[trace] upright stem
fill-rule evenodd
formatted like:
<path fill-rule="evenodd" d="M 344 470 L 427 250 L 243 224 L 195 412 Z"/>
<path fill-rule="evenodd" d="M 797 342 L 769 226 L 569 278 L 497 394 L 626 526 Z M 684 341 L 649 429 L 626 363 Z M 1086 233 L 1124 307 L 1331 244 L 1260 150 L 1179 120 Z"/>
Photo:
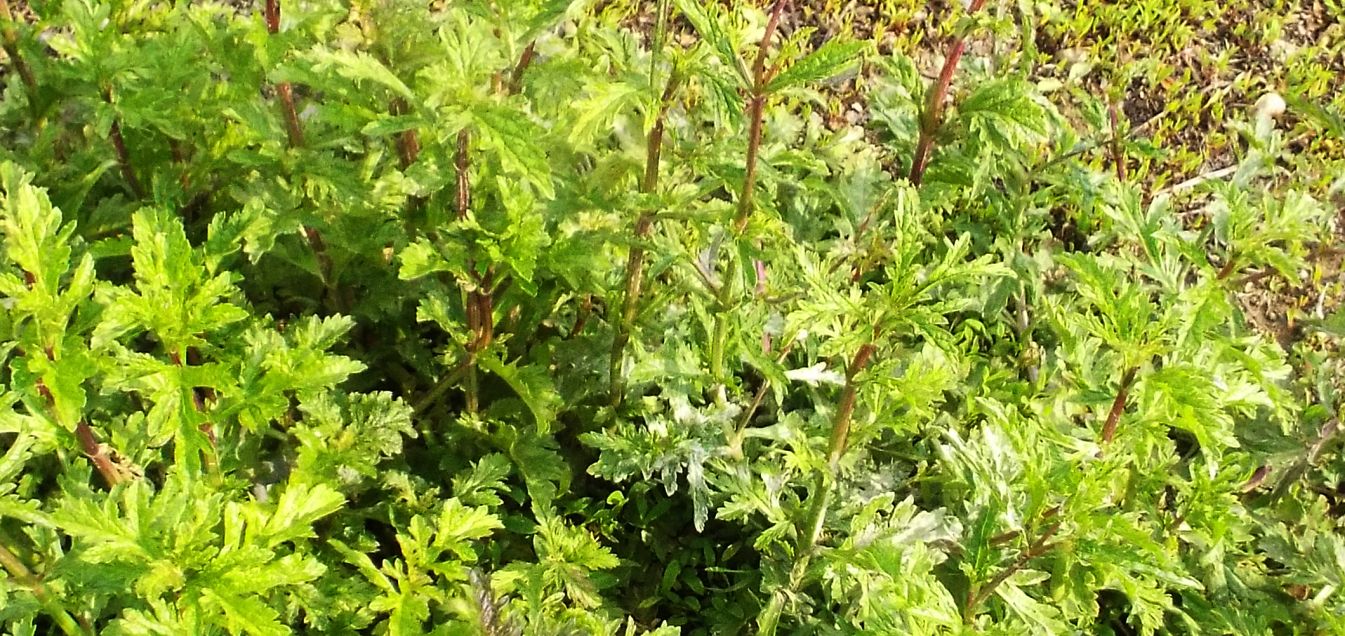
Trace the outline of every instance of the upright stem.
<path fill-rule="evenodd" d="M 917 187 L 922 181 L 936 133 L 940 125 L 945 100 L 954 74 L 966 47 L 965 36 L 959 35 L 953 40 L 937 81 L 931 90 L 920 123 L 920 131 L 909 174 L 909 181 Z M 968 14 L 975 13 L 983 7 L 985 0 L 973 0 L 967 10 Z"/>
<path fill-rule="evenodd" d="M 296 107 L 291 84 L 287 82 L 280 82 L 275 87 L 282 106 L 282 113 L 286 124 L 289 146 L 294 147 L 300 147 L 305 144 L 303 132 Z M 272 35 L 279 34 L 281 11 L 279 0 L 265 0 L 264 16 L 268 31 Z"/>
<path fill-rule="evenodd" d="M 0 44 L 7 55 L 10 59 L 26 89 L 30 105 L 36 104 L 36 83 L 34 74 L 19 51 L 19 40 L 17 31 L 14 27 L 15 19 L 7 0 L 0 0 Z"/>
<path fill-rule="evenodd" d="M 812 556 L 821 537 L 840 460 L 848 448 L 848 440 L 853 413 L 857 398 L 857 376 L 867 367 L 876 348 L 874 343 L 866 343 L 857 351 L 848 368 L 846 382 L 833 422 L 827 458 L 827 470 L 817 473 L 810 501 L 810 509 L 804 527 L 806 539 L 797 547 L 795 559 L 787 585 L 773 594 L 770 602 L 762 611 L 758 619 L 760 636 L 770 636 L 775 633 L 785 602 L 803 582 Z"/>
<path fill-rule="evenodd" d="M 609 364 L 609 399 L 613 407 L 619 406 L 623 399 L 625 390 L 623 374 L 624 354 L 638 309 L 638 303 L 642 288 L 645 263 L 645 251 L 642 243 L 651 235 L 655 218 L 652 210 L 641 213 L 634 226 L 635 242 L 628 256 L 624 280 L 624 292 L 621 314 L 617 323 Z M 669 77 L 659 103 L 657 112 L 647 137 L 644 175 L 640 183 L 640 193 L 651 194 L 657 190 L 666 112 L 681 80 L 681 74 L 675 68 Z M 654 81 L 663 48 L 668 6 L 668 0 L 659 0 L 657 7 L 657 22 L 652 43 L 649 78 Z"/>
<path fill-rule="evenodd" d="M 622 371 L 625 351 L 638 309 L 638 303 L 642 290 L 646 254 L 642 243 L 651 235 L 654 223 L 654 213 L 648 211 L 641 213 L 634 226 L 634 233 L 637 243 L 633 245 L 627 259 L 624 281 L 624 294 L 621 313 L 614 338 L 609 369 L 609 391 L 612 406 L 618 406 L 624 398 L 624 384 Z M 661 112 L 648 135 L 646 162 L 646 174 L 641 186 L 641 193 L 652 193 L 656 188 L 664 123 Z"/>
<path fill-rule="evenodd" d="M 319 268 L 319 275 L 328 298 L 329 306 L 338 311 L 345 309 L 345 303 L 333 277 L 333 262 L 320 231 L 312 226 L 306 225 L 302 228 L 302 233 L 314 254 Z M 296 109 L 292 86 L 287 82 L 280 82 L 274 86 L 279 101 L 287 132 L 287 141 L 290 148 L 299 148 L 305 144 L 303 129 Z M 279 0 L 265 0 L 263 9 L 266 26 L 269 34 L 273 36 L 278 34 L 280 30 L 281 9 Z"/>
<path fill-rule="evenodd" d="M 1118 180 L 1122 182 L 1127 181 L 1127 168 L 1119 122 L 1120 117 L 1117 104 L 1114 100 L 1110 100 L 1108 106 L 1109 121 L 1112 132 L 1111 147 L 1111 152 Z"/>
<path fill-rule="evenodd" d="M 264 18 L 269 34 L 275 34 L 279 32 L 280 16 L 280 8 L 278 0 L 266 0 L 264 7 Z"/>
<path fill-rule="evenodd" d="M 762 139 L 763 114 L 770 75 L 766 67 L 766 59 L 770 45 L 778 29 L 781 16 L 788 0 L 776 0 L 771 11 L 752 69 L 752 86 L 747 90 L 746 109 L 749 123 L 744 180 L 732 229 L 734 238 L 740 237 L 745 230 L 754 206 L 753 202 L 760 146 Z M 721 404 L 726 401 L 726 376 L 724 368 L 724 361 L 730 316 L 729 307 L 734 288 L 730 276 L 726 276 L 717 296 L 719 308 L 714 316 L 711 340 L 710 372 L 715 384 L 714 392 L 716 401 Z M 733 258 L 734 250 L 729 250 L 729 259 Z"/>
<path fill-rule="evenodd" d="M 417 161 L 420 153 L 420 144 L 416 130 L 412 128 L 408 128 L 399 135 L 397 144 L 401 167 L 404 171 Z M 403 98 L 394 98 L 391 103 L 391 113 L 396 116 L 409 114 L 409 106 Z"/>
<path fill-rule="evenodd" d="M 1131 367 L 1124 373 L 1121 383 L 1101 432 L 1101 439 L 1104 444 L 1111 442 L 1114 437 L 1121 416 L 1125 409 L 1129 393 L 1137 375 L 1138 367 Z"/>
<path fill-rule="evenodd" d="M 528 44 L 522 53 L 519 61 L 511 72 L 510 79 L 508 85 L 508 93 L 515 94 L 522 88 L 522 82 L 523 76 L 527 69 L 531 64 L 535 57 L 535 41 Z"/>
<path fill-rule="evenodd" d="M 476 357 L 487 338 L 486 332 L 492 320 L 490 313 L 483 314 L 483 310 L 489 311 L 489 304 L 483 301 L 483 294 L 489 294 L 489 290 L 483 290 L 483 281 L 476 271 L 474 259 L 468 258 L 467 268 L 473 278 L 474 288 L 464 296 L 464 306 L 470 338 L 467 344 L 466 371 L 467 375 L 466 410 L 474 414 L 479 408 Z M 458 132 L 454 166 L 456 178 L 456 213 L 459 221 L 466 220 L 471 200 L 469 170 L 470 132 L 465 128 Z"/>
<path fill-rule="evenodd" d="M 324 286 L 334 302 L 339 301 L 335 283 L 332 277 L 334 264 L 329 254 L 324 240 L 321 234 L 316 228 L 305 225 L 301 230 L 315 256 L 318 265 L 319 275 Z"/>
<path fill-rule="evenodd" d="M 1230 253 L 1228 256 L 1226 261 L 1217 273 L 1216 278 L 1218 280 L 1225 280 L 1235 272 L 1238 262 L 1237 253 Z"/>
<path fill-rule="evenodd" d="M 846 382 L 834 421 L 828 454 L 828 463 L 830 471 L 835 472 L 839 466 L 839 462 L 848 447 L 848 439 L 853 412 L 856 404 L 858 386 L 856 380 L 857 376 L 866 368 L 873 354 L 876 350 L 876 344 L 866 343 L 857 351 L 848 368 Z"/>
<path fill-rule="evenodd" d="M 110 141 L 113 146 L 120 172 L 135 196 L 142 199 L 145 194 L 144 190 L 135 173 L 133 163 L 120 126 L 119 120 L 114 116 L 108 135 Z M 103 89 L 103 100 L 109 107 L 113 106 L 112 91 L 108 88 Z"/>
<path fill-rule="evenodd" d="M 760 144 L 762 136 L 763 114 L 766 96 L 766 86 L 770 78 L 766 72 L 765 61 L 770 44 L 778 28 L 779 22 L 786 0 L 777 0 L 770 15 L 753 67 L 753 85 L 750 89 L 746 102 L 746 107 L 749 124 L 748 141 L 744 181 L 738 204 L 738 208 L 733 227 L 736 234 L 741 235 L 745 229 L 752 211 Z"/>
<path fill-rule="evenodd" d="M 748 140 L 744 183 L 738 202 L 738 208 L 733 227 L 735 234 L 741 235 L 745 230 L 753 208 L 754 191 L 757 174 L 757 165 L 762 132 L 764 103 L 764 96 L 754 94 L 747 100 L 747 115 L 749 119 Z"/>
<path fill-rule="evenodd" d="M 285 120 L 289 145 L 295 148 L 305 146 L 305 140 L 295 104 L 292 87 L 289 82 L 281 82 L 276 85 L 277 94 L 281 102 L 283 115 Z"/>
<path fill-rule="evenodd" d="M 80 421 L 76 427 L 75 434 L 85 455 L 90 459 L 108 487 L 112 488 L 123 481 L 123 475 L 108 455 L 105 449 L 97 440 L 90 425 L 85 421 Z"/>
<path fill-rule="evenodd" d="M 114 148 L 121 174 L 136 197 L 141 199 L 146 195 L 135 173 L 131 158 L 118 121 L 114 120 L 111 125 L 109 132 L 109 138 Z"/>
<path fill-rule="evenodd" d="M 65 634 L 72 636 L 87 634 L 87 630 L 83 629 L 72 615 L 52 599 L 38 577 L 34 576 L 20 558 L 6 546 L 0 543 L 0 565 L 17 582 L 28 589 L 42 605 Z"/>
<path fill-rule="evenodd" d="M 467 347 L 468 377 L 468 389 L 467 404 L 468 410 L 474 412 L 477 407 L 477 381 L 475 363 L 477 355 L 491 345 L 494 335 L 494 299 L 496 292 L 508 286 L 508 278 L 497 287 L 496 270 L 490 265 L 483 274 L 477 271 L 475 260 L 469 257 L 467 263 L 474 288 L 463 298 L 472 338 Z M 470 131 L 464 127 L 458 134 L 454 165 L 457 183 L 456 207 L 458 219 L 463 220 L 467 217 L 471 202 L 469 171 Z M 535 56 L 535 47 L 530 43 L 512 70 L 510 81 L 506 85 L 497 72 L 494 85 L 508 95 L 520 89 L 523 75 Z"/>
<path fill-rule="evenodd" d="M 725 297 L 731 294 L 732 287 L 726 279 L 721 289 L 717 310 L 714 316 L 710 347 L 710 374 L 715 383 L 714 393 L 716 403 L 722 405 L 727 402 L 727 374 L 725 370 L 725 361 L 731 309 L 727 302 Z"/>

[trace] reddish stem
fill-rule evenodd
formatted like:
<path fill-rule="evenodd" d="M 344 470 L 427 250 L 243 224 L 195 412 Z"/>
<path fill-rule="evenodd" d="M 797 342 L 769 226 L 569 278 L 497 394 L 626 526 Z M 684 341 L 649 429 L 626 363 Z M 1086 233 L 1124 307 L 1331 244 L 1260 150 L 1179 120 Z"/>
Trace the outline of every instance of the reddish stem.
<path fill-rule="evenodd" d="M 1027 565 L 1034 559 L 1043 555 L 1052 546 L 1049 542 L 1060 529 L 1061 523 L 1058 521 L 1051 524 L 1025 551 L 1021 552 L 1014 562 L 1000 572 L 983 586 L 969 590 L 967 603 L 964 610 L 964 622 L 970 624 L 976 613 L 977 608 L 993 593 L 996 588 Z"/>
<path fill-rule="evenodd" d="M 465 127 L 457 134 L 457 145 L 455 159 L 456 182 L 457 186 L 456 195 L 456 209 L 458 221 L 465 220 L 469 209 L 470 201 L 470 196 L 468 172 L 468 149 L 470 141 L 470 133 Z"/>
<path fill-rule="evenodd" d="M 773 7 L 766 26 L 761 45 L 757 53 L 753 68 L 754 80 L 756 84 L 755 89 L 759 92 L 763 91 L 766 78 L 764 74 L 767 49 L 775 33 L 778 29 L 779 22 L 788 0 L 778 0 Z"/>
<path fill-rule="evenodd" d="M 1225 280 L 1235 272 L 1238 259 L 1236 254 L 1230 254 L 1226 262 L 1217 273 L 1217 280 Z"/>
<path fill-rule="evenodd" d="M 877 346 L 871 343 L 866 343 L 857 351 L 848 368 L 846 381 L 834 420 L 828 454 L 829 464 L 835 469 L 848 446 L 848 439 L 853 412 L 856 404 L 858 384 L 855 379 L 867 366 Z"/>
<path fill-rule="evenodd" d="M 280 9 L 279 0 L 266 0 L 264 8 L 264 17 L 267 27 L 269 33 L 274 34 L 279 33 L 280 17 Z"/>
<path fill-rule="evenodd" d="M 521 88 L 523 76 L 527 69 L 535 58 L 535 42 L 529 44 L 523 51 L 519 61 L 511 72 L 511 76 L 508 85 L 508 92 L 511 94 L 517 94 Z"/>
<path fill-rule="evenodd" d="M 7 0 L 0 0 L 0 21 L 4 21 L 0 26 L 0 43 L 13 64 L 28 92 L 30 102 L 35 99 L 36 85 L 34 74 L 20 53 L 18 35 L 13 26 L 15 19 Z"/>
<path fill-rule="evenodd" d="M 1120 387 L 1116 395 L 1102 430 L 1101 437 L 1103 443 L 1110 443 L 1114 437 L 1121 416 L 1125 409 L 1129 393 L 1136 378 L 1138 367 L 1130 367 L 1123 376 Z"/>
<path fill-rule="evenodd" d="M 81 421 L 77 424 L 75 434 L 85 455 L 90 459 L 108 487 L 113 487 L 123 480 L 122 474 L 108 455 L 104 447 L 98 443 L 91 428 L 87 422 Z"/>
<path fill-rule="evenodd" d="M 920 131 L 909 174 L 909 181 L 918 187 L 922 181 L 937 130 L 940 125 L 945 100 L 954 74 L 966 47 L 965 36 L 958 36 L 953 40 L 937 81 L 930 93 L 921 121 Z M 980 11 L 986 0 L 973 0 L 967 11 L 968 15 Z"/>
<path fill-rule="evenodd" d="M 777 0 L 773 8 L 759 47 L 753 69 L 753 85 L 750 89 L 746 104 L 749 127 L 744 183 L 739 199 L 738 211 L 733 225 L 735 233 L 741 234 L 745 229 L 752 211 L 754 191 L 757 174 L 757 166 L 762 135 L 763 115 L 765 103 L 767 78 L 765 70 L 765 61 L 770 44 L 778 28 L 780 17 L 787 0 Z"/>
<path fill-rule="evenodd" d="M 640 243 L 648 238 L 652 232 L 654 221 L 653 212 L 645 211 L 638 217 L 634 229 L 636 244 L 632 247 L 627 259 L 622 312 L 614 339 L 609 368 L 609 394 L 614 406 L 620 404 L 624 391 L 621 379 L 621 366 L 624 361 L 624 350 L 627 345 L 638 308 L 638 301 L 642 291 L 643 276 L 645 264 L 645 250 Z M 647 136 L 645 172 L 639 188 L 642 193 L 649 194 L 657 190 L 662 145 L 665 128 L 665 117 L 669 104 L 681 81 L 680 74 L 674 73 L 670 78 L 661 98 L 660 109 Z"/>
<path fill-rule="evenodd" d="M 398 150 L 402 167 L 404 171 L 417 161 L 420 151 L 420 145 L 416 130 L 412 128 L 404 131 L 398 136 Z M 394 98 L 391 103 L 391 113 L 396 116 L 401 116 L 409 113 L 409 107 L 403 98 Z"/>
<path fill-rule="evenodd" d="M 1118 179 L 1122 182 L 1127 181 L 1127 167 L 1123 147 L 1121 133 L 1118 124 L 1120 117 L 1117 105 L 1115 101 L 1110 101 L 1108 106 L 1110 124 L 1112 132 L 1111 149 L 1116 172 Z"/>
<path fill-rule="evenodd" d="M 275 88 L 282 107 L 282 113 L 286 123 L 288 142 L 291 147 L 300 147 L 304 145 L 304 136 L 294 99 L 292 85 L 286 81 L 277 84 Z M 266 0 L 263 11 L 268 33 L 275 35 L 279 33 L 280 28 L 281 8 L 278 0 Z"/>
<path fill-rule="evenodd" d="M 286 125 L 288 142 L 291 147 L 301 147 L 305 144 L 305 140 L 295 103 L 292 86 L 289 82 L 281 82 L 276 85 L 276 92 L 281 102 L 282 110 Z"/>
<path fill-rule="evenodd" d="M 135 174 L 131 159 L 118 121 L 114 120 L 109 131 L 109 138 L 114 148 L 121 174 L 136 197 L 144 198 L 144 190 Z"/>
<path fill-rule="evenodd" d="M 469 258 L 467 266 L 474 280 L 475 287 L 468 295 L 465 304 L 469 331 L 474 335 L 468 345 L 469 355 L 474 355 L 488 346 L 493 339 L 493 300 L 491 288 L 493 271 L 488 271 L 483 275 L 477 273 L 474 259 Z M 458 220 L 466 220 L 470 205 L 469 155 L 470 139 L 470 132 L 464 128 L 458 132 L 455 160 L 455 168 L 457 183 L 456 206 Z"/>
<path fill-rule="evenodd" d="M 476 301 L 478 305 L 478 331 L 475 346 L 476 351 L 484 350 L 492 343 L 494 322 L 493 317 L 493 302 L 494 296 L 492 290 L 495 274 L 494 267 L 490 267 L 479 279 Z"/>

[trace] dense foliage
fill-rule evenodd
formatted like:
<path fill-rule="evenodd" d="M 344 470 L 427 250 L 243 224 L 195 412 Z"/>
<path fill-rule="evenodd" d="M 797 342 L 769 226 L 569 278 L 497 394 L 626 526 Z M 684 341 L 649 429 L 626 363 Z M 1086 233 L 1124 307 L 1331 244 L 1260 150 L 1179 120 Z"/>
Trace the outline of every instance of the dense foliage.
<path fill-rule="evenodd" d="M 0 107 L 0 566 L 0 624 L 12 633 L 117 634 L 1001 633 L 1345 634 L 1345 539 L 1340 518 L 1341 315 L 1320 303 L 1287 336 L 1256 329 L 1239 296 L 1249 283 L 1318 281 L 1341 186 L 1327 165 L 1296 160 L 1273 105 L 1228 115 L 1239 155 L 1235 171 L 1163 189 L 1137 170 L 1163 151 L 1119 122 L 1114 96 L 1036 81 L 1037 50 L 978 46 L 986 32 L 1014 41 L 1038 20 L 1029 8 L 992 12 L 979 0 L 954 9 L 933 70 L 859 37 L 822 38 L 772 5 L 505 0 L 212 3 L 71 0 L 0 1 L 6 75 Z M 1290 96 L 1290 110 L 1311 110 L 1323 137 L 1345 133 L 1339 111 Z"/>

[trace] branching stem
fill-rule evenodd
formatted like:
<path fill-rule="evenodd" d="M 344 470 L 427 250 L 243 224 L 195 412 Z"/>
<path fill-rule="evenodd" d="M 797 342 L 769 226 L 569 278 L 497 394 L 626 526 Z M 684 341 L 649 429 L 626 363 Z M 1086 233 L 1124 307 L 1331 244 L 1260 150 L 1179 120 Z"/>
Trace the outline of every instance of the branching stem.
<path fill-rule="evenodd" d="M 108 487 L 112 488 L 123 481 L 123 475 L 113 461 L 108 455 L 106 450 L 97 440 L 90 425 L 85 421 L 80 421 L 76 427 L 75 434 L 85 455 L 90 459 Z"/>
<path fill-rule="evenodd" d="M 1018 557 L 1008 566 L 999 572 L 985 584 L 980 586 L 973 586 L 968 592 L 968 599 L 963 612 L 963 619 L 965 624 L 971 624 L 979 607 L 997 588 L 1014 574 L 1020 571 L 1034 559 L 1041 556 L 1055 545 L 1049 542 L 1054 537 L 1061 527 L 1061 522 L 1057 521 L 1050 524 L 1032 543 L 1028 548 L 1019 553 Z"/>
<path fill-rule="evenodd" d="M 764 109 L 768 92 L 767 87 L 774 70 L 768 72 L 766 61 L 771 43 L 777 31 L 787 0 L 775 0 L 757 52 L 751 73 L 752 85 L 748 88 L 745 105 L 749 124 L 744 179 L 732 228 L 732 236 L 735 240 L 744 233 L 754 206 L 754 195 L 762 133 Z M 711 339 L 710 372 L 715 384 L 714 391 L 716 402 L 723 404 L 726 400 L 726 377 L 724 360 L 731 313 L 729 309 L 735 287 L 732 283 L 732 275 L 727 273 L 717 295 L 718 312 L 714 315 Z M 735 251 L 730 249 L 728 256 L 730 263 Z"/>
<path fill-rule="evenodd" d="M 609 394 L 612 407 L 618 406 L 624 398 L 625 390 L 623 376 L 624 354 L 637 313 L 642 289 L 646 256 L 643 244 L 651 235 L 655 220 L 654 211 L 642 212 L 634 225 L 635 242 L 628 256 L 624 280 L 624 289 L 621 314 L 617 323 L 609 365 Z M 657 190 L 666 112 L 681 82 L 681 74 L 675 70 L 670 77 L 661 98 L 659 108 L 647 137 L 645 170 L 639 191 L 644 194 L 652 194 Z"/>
<path fill-rule="evenodd" d="M 827 457 L 828 461 L 827 469 L 817 474 L 810 499 L 811 504 L 806 522 L 803 528 L 805 534 L 797 549 L 789 580 L 784 588 L 776 591 L 758 618 L 760 636 L 770 636 L 775 633 L 784 605 L 800 586 L 806 576 L 811 558 L 822 535 L 827 510 L 829 506 L 840 461 L 847 449 L 852 417 L 856 402 L 858 386 L 857 377 L 868 365 L 877 347 L 872 343 L 866 343 L 857 351 L 848 368 L 846 381 L 833 423 Z"/>
<path fill-rule="evenodd" d="M 753 85 L 749 90 L 746 102 L 746 110 L 749 123 L 748 140 L 744 180 L 742 190 L 739 197 L 737 214 L 733 224 L 735 235 L 740 235 L 744 232 L 753 208 L 758 159 L 762 137 L 763 117 L 769 79 L 765 66 L 765 62 L 770 44 L 778 28 L 781 15 L 788 0 L 776 0 L 758 50 L 753 69 Z"/>
<path fill-rule="evenodd" d="M 476 357 L 490 337 L 487 331 L 491 326 L 490 302 L 482 299 L 490 295 L 480 275 L 476 274 L 475 259 L 468 258 L 467 267 L 473 278 L 473 286 L 464 296 L 464 306 L 470 338 L 467 344 L 466 374 L 466 407 L 468 412 L 474 413 L 479 409 Z M 454 163 L 456 180 L 455 206 L 458 220 L 463 222 L 468 216 L 471 200 L 469 171 L 470 165 L 469 153 L 471 136 L 467 128 L 458 131 Z"/>
<path fill-rule="evenodd" d="M 39 578 L 33 574 L 17 555 L 4 545 L 0 543 L 0 566 L 19 584 L 27 588 L 44 608 L 64 633 L 70 636 L 83 635 L 89 633 L 71 614 L 50 597 L 45 587 Z"/>

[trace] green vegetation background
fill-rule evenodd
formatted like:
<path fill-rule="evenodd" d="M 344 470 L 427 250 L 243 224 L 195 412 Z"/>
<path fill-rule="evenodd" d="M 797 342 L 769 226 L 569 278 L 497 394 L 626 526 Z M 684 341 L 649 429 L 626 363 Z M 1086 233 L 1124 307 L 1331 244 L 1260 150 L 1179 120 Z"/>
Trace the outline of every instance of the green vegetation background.
<path fill-rule="evenodd" d="M 1345 634 L 1342 460 L 1338 443 L 1345 373 L 1345 6 L 1338 1 L 1153 0 L 1133 2 L 844 0 L 775 2 L 520 0 L 199 2 L 0 0 L 0 628 L 11 634 L 1190 634 Z"/>

